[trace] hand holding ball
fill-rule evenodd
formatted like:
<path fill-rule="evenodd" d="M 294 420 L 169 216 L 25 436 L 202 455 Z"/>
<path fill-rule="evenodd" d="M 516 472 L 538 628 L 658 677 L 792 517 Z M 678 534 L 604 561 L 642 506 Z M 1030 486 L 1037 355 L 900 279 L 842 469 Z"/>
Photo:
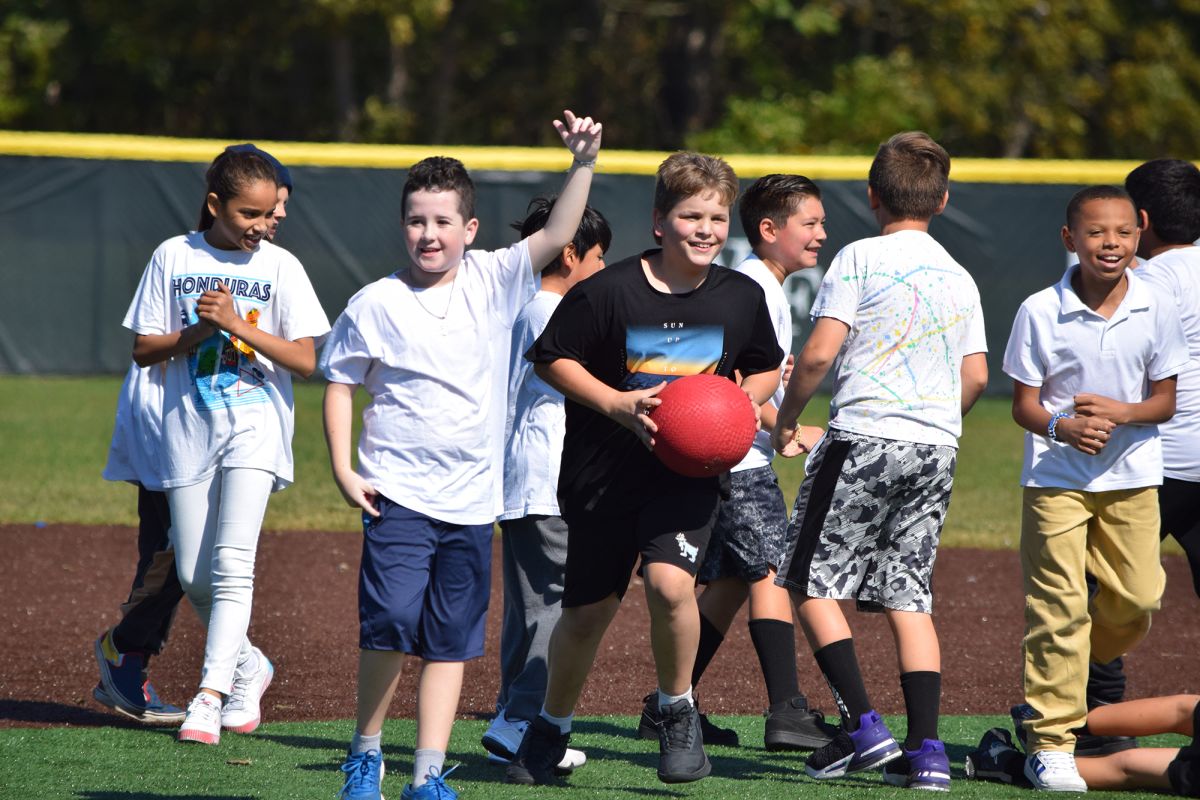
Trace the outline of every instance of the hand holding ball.
<path fill-rule="evenodd" d="M 684 376 L 672 382 L 656 396 L 663 402 L 648 415 L 657 427 L 653 452 L 665 466 L 678 473 L 690 477 L 710 477 L 729 470 L 743 459 L 752 445 L 757 428 L 756 416 L 750 400 L 744 391 L 727 378 L 709 374 Z"/>

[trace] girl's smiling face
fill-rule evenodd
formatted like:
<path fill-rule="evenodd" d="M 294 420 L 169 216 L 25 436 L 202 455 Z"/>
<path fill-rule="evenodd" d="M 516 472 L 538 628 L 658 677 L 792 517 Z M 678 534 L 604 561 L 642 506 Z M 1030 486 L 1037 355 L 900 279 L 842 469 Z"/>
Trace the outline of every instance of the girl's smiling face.
<path fill-rule="evenodd" d="M 224 250 L 240 250 L 248 252 L 255 250 L 262 239 L 267 237 L 271 231 L 278 194 L 276 183 L 264 180 L 256 180 L 241 188 L 237 194 L 222 203 L 215 193 L 210 193 L 207 198 L 208 208 L 214 219 L 211 228 L 205 232 L 206 241 L 214 247 Z"/>

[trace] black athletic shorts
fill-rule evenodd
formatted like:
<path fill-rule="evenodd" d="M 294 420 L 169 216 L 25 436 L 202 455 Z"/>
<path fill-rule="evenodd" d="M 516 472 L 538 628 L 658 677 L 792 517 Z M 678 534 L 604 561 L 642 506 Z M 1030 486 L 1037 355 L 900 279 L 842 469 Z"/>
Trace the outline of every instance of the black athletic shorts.
<path fill-rule="evenodd" d="M 567 517 L 568 541 L 563 607 L 578 607 L 598 602 L 613 594 L 622 599 L 627 590 L 633 568 L 640 556 L 642 563 L 667 563 L 677 566 L 695 577 L 703 561 L 720 502 L 720 491 L 711 485 L 692 490 L 688 489 L 661 496 L 628 514 L 615 516 L 583 512 Z"/>

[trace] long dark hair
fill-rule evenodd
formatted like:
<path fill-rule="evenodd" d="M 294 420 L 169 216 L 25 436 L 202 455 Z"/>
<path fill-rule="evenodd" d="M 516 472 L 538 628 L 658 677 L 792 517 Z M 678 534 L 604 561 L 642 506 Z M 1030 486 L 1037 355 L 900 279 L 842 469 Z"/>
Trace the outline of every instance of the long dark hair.
<path fill-rule="evenodd" d="M 255 152 L 242 152 L 226 149 L 214 160 L 206 172 L 206 194 L 202 203 L 197 231 L 206 231 L 212 228 L 214 218 L 208 207 L 207 198 L 208 194 L 215 194 L 220 202 L 225 203 L 255 182 L 266 181 L 278 186 L 276 170 L 273 165 L 261 155 Z"/>

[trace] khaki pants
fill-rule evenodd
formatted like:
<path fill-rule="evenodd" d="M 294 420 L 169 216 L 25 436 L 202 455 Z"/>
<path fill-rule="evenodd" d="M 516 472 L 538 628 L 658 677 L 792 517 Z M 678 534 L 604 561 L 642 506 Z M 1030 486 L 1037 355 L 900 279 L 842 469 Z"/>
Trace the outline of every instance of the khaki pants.
<path fill-rule="evenodd" d="M 1036 488 L 1024 489 L 1020 548 L 1025 590 L 1024 687 L 1026 700 L 1039 716 L 1026 724 L 1030 750 L 1074 750 L 1075 732 L 1086 720 L 1086 687 L 1089 659 L 1103 664 L 1131 650 L 1149 631 L 1151 612 L 1158 609 L 1166 581 L 1159 554 L 1159 513 L 1156 487 L 1100 492 Z M 1084 573 L 1093 574 L 1099 585 L 1090 607 Z"/>

